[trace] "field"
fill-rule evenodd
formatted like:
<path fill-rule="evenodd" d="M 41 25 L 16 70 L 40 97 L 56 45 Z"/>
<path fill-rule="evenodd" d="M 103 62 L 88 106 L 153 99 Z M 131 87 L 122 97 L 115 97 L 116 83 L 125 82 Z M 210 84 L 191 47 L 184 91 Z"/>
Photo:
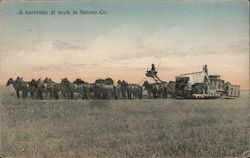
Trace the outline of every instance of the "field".
<path fill-rule="evenodd" d="M 0 113 L 1 117 L 0 124 L 1 129 L 0 150 L 1 157 L 41 157 L 46 158 L 53 157 L 64 157 L 62 158 L 77 157 L 239 157 L 246 151 L 250 149 L 249 96 L 248 92 L 242 92 L 241 97 L 237 99 L 197 100 L 179 100 L 171 99 L 163 100 L 159 99 L 155 100 L 150 99 L 138 100 L 83 100 L 79 99 L 75 100 L 51 100 L 17 99 L 12 87 L 0 87 L 1 100 Z"/>

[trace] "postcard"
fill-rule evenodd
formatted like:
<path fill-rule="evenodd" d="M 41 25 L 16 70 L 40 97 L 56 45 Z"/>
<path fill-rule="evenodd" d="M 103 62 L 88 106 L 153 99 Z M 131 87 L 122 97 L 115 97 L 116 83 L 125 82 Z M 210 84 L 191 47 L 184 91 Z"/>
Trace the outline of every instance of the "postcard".
<path fill-rule="evenodd" d="M 250 157 L 249 100 L 249 1 L 245 0 L 132 0 L 9 0 L 0 0 L 0 116 L 0 158 L 12 157 L 16 158 L 25 157 L 63 158 L 76 157 L 233 157 Z"/>

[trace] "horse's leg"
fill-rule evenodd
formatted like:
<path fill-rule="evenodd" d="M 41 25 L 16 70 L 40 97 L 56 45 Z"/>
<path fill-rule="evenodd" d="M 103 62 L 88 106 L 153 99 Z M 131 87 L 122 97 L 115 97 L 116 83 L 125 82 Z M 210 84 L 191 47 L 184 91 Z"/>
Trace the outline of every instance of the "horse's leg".
<path fill-rule="evenodd" d="M 62 94 L 64 98 L 64 100 L 67 96 L 65 92 L 62 92 Z"/>
<path fill-rule="evenodd" d="M 52 94 L 51 95 L 53 96 L 50 96 L 56 98 L 55 90 L 56 89 L 52 88 Z"/>
<path fill-rule="evenodd" d="M 127 99 L 130 99 L 130 93 L 127 92 Z"/>
<path fill-rule="evenodd" d="M 85 99 L 87 100 L 88 98 L 88 93 L 86 92 L 83 93 Z"/>
<path fill-rule="evenodd" d="M 19 97 L 19 91 L 18 90 L 16 91 L 17 97 L 18 99 Z"/>
<path fill-rule="evenodd" d="M 139 99 L 142 99 L 142 93 L 139 94 Z"/>
<path fill-rule="evenodd" d="M 58 94 L 56 90 L 54 88 L 53 91 L 53 97 L 56 99 L 58 99 Z"/>
<path fill-rule="evenodd" d="M 68 99 L 71 99 L 71 92 L 69 90 L 67 93 Z"/>
<path fill-rule="evenodd" d="M 26 98 L 27 94 L 27 91 L 24 91 L 24 96 L 23 94 L 24 98 Z"/>
<path fill-rule="evenodd" d="M 57 91 L 54 91 L 54 95 L 55 99 L 59 99 L 59 95 Z"/>
<path fill-rule="evenodd" d="M 37 89 L 34 94 L 34 96 L 37 100 L 39 96 L 39 91 Z"/>
<path fill-rule="evenodd" d="M 101 99 L 105 99 L 105 95 L 103 91 L 100 95 L 101 97 Z"/>
<path fill-rule="evenodd" d="M 53 92 L 52 88 L 49 92 L 49 93 L 48 97 L 51 98 L 55 97 L 53 96 Z"/>
<path fill-rule="evenodd" d="M 52 91 L 50 91 L 48 96 L 48 100 L 50 98 L 53 98 L 52 93 Z"/>
<path fill-rule="evenodd" d="M 117 99 L 118 98 L 117 95 L 116 89 L 115 91 L 114 89 L 113 95 L 114 99 Z"/>
<path fill-rule="evenodd" d="M 98 99 L 98 95 L 95 91 L 94 94 L 94 99 Z"/>
<path fill-rule="evenodd" d="M 125 91 L 122 91 L 122 97 L 125 98 L 126 94 L 125 95 Z"/>
<path fill-rule="evenodd" d="M 165 99 L 165 92 L 163 90 L 162 94 L 162 98 Z"/>
<path fill-rule="evenodd" d="M 128 99 L 132 99 L 132 92 L 129 92 L 128 95 Z"/>
<path fill-rule="evenodd" d="M 152 91 L 153 95 L 154 100 L 156 97 L 156 92 L 154 91 Z"/>
<path fill-rule="evenodd" d="M 38 92 L 38 96 L 39 95 L 41 100 L 43 100 L 42 91 L 40 89 Z"/>
<path fill-rule="evenodd" d="M 52 95 L 52 90 L 49 88 L 47 92 L 47 99 L 50 99 Z"/>
<path fill-rule="evenodd" d="M 66 92 L 67 98 L 70 99 L 70 92 Z"/>
<path fill-rule="evenodd" d="M 134 91 L 133 95 L 133 99 L 136 99 L 138 96 L 136 92 Z"/>
<path fill-rule="evenodd" d="M 25 99 L 27 92 L 26 91 L 22 91 L 23 100 L 24 99 Z"/>
<path fill-rule="evenodd" d="M 45 90 L 45 97 L 47 100 L 48 96 L 48 92 L 49 91 Z"/>
<path fill-rule="evenodd" d="M 52 89 L 48 89 L 48 92 L 47 99 L 50 99 L 52 96 Z"/>
<path fill-rule="evenodd" d="M 108 99 L 108 95 L 109 96 L 108 92 L 105 92 L 103 96 L 104 99 Z"/>
<path fill-rule="evenodd" d="M 83 92 L 83 94 L 82 94 L 84 98 L 84 99 L 88 99 L 87 94 L 88 93 Z"/>
<path fill-rule="evenodd" d="M 165 94 L 165 99 L 169 98 L 168 97 L 168 92 L 167 91 L 163 94 Z"/>

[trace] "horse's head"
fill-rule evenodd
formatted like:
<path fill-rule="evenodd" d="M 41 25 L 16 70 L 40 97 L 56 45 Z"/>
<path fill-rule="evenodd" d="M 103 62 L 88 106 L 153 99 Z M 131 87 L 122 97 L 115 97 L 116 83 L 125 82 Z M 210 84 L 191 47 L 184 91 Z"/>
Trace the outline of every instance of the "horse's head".
<path fill-rule="evenodd" d="M 47 76 L 43 81 L 44 83 L 48 83 L 49 80 Z"/>
<path fill-rule="evenodd" d="M 30 83 L 30 85 L 35 86 L 37 85 L 37 81 L 34 79 L 32 79 Z"/>
<path fill-rule="evenodd" d="M 78 84 L 79 82 L 79 80 L 77 78 L 74 82 L 73 80 L 73 84 Z"/>
<path fill-rule="evenodd" d="M 145 86 L 145 87 L 149 85 L 149 83 L 146 79 L 146 81 L 144 81 L 143 86 Z"/>
<path fill-rule="evenodd" d="M 40 78 L 36 81 L 37 83 L 42 82 L 41 78 Z"/>
<path fill-rule="evenodd" d="M 23 79 L 23 78 L 18 76 L 16 79 L 16 81 L 22 81 Z"/>
<path fill-rule="evenodd" d="M 48 78 L 47 82 L 49 83 L 53 83 L 54 81 L 50 78 Z"/>
<path fill-rule="evenodd" d="M 66 77 L 61 79 L 61 83 L 62 85 L 65 84 L 69 84 L 70 83 L 68 79 Z"/>
<path fill-rule="evenodd" d="M 72 82 L 75 84 L 81 84 L 81 79 L 78 78 L 74 81 Z"/>
<path fill-rule="evenodd" d="M 79 78 L 78 81 L 79 84 L 85 84 L 86 82 Z"/>
<path fill-rule="evenodd" d="M 11 78 L 10 77 L 6 84 L 6 86 L 8 86 L 13 83 L 14 80 Z"/>
<path fill-rule="evenodd" d="M 118 80 L 117 84 L 118 82 L 119 86 L 121 84 L 121 80 Z"/>

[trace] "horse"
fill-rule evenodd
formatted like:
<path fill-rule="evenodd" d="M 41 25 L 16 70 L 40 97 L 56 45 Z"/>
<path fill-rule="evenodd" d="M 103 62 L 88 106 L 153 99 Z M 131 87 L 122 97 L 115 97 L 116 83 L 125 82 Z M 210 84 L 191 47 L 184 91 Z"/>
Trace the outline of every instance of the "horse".
<path fill-rule="evenodd" d="M 118 80 L 117 85 L 118 83 L 118 96 L 124 98 L 127 96 L 126 87 L 127 87 L 127 83 L 123 80 L 124 81 Z"/>
<path fill-rule="evenodd" d="M 128 84 L 127 89 L 126 87 L 127 94 L 128 92 L 129 99 L 135 98 L 142 99 L 142 87 L 140 85 L 136 84 Z"/>
<path fill-rule="evenodd" d="M 43 82 L 45 86 L 46 96 L 47 97 L 49 93 L 49 97 L 54 97 L 56 99 L 60 98 L 59 97 L 59 93 L 58 95 L 60 88 L 59 84 L 53 81 L 49 78 L 45 78 Z"/>
<path fill-rule="evenodd" d="M 166 99 L 168 94 L 167 86 L 167 82 L 159 83 L 149 83 L 148 81 L 144 81 L 143 85 L 147 91 L 150 97 L 152 95 L 153 98 L 156 98 L 163 97 L 161 98 Z"/>
<path fill-rule="evenodd" d="M 72 88 L 73 92 L 77 92 L 77 93 L 82 95 L 82 99 L 89 99 L 90 95 L 90 84 L 86 82 L 79 78 L 78 78 L 74 81 L 73 82 L 73 86 Z"/>
<path fill-rule="evenodd" d="M 29 84 L 30 86 L 30 91 L 32 91 L 36 96 L 37 97 L 41 99 L 42 101 L 43 97 L 43 95 L 44 93 L 46 97 L 44 98 L 48 98 L 48 94 L 51 97 L 55 97 L 53 98 L 58 99 L 59 97 L 58 93 L 59 91 L 59 85 L 51 80 L 52 79 L 48 80 L 45 80 L 45 82 L 40 79 L 42 78 L 37 79 L 39 80 L 32 79 Z"/>
<path fill-rule="evenodd" d="M 97 79 L 93 85 L 92 88 L 94 94 L 94 98 L 99 99 L 109 99 L 116 98 L 115 93 L 115 89 L 113 84 L 113 80 L 111 78 L 108 78 L 104 79 Z"/>
<path fill-rule="evenodd" d="M 118 86 L 119 92 L 121 92 L 123 98 L 125 98 L 127 95 L 128 100 L 129 99 L 135 98 L 142 99 L 142 87 L 138 84 L 129 84 L 123 80 L 124 81 L 118 80 Z M 119 94 L 120 96 L 120 93 Z"/>
<path fill-rule="evenodd" d="M 7 81 L 6 86 L 9 86 L 11 83 L 16 91 L 17 98 L 19 98 L 19 92 L 22 91 L 22 94 L 23 98 L 26 98 L 28 89 L 28 85 L 25 81 L 24 82 L 22 78 L 18 77 L 16 78 L 18 79 L 14 80 L 11 78 Z"/>
<path fill-rule="evenodd" d="M 61 92 L 64 97 L 68 97 L 68 99 L 73 99 L 74 95 L 74 93 L 77 93 L 82 96 L 82 99 L 89 99 L 90 95 L 90 84 L 80 79 L 79 78 L 72 82 L 74 83 L 72 83 L 66 78 L 65 78 L 61 80 L 60 86 Z"/>
<path fill-rule="evenodd" d="M 32 98 L 37 94 L 37 89 L 34 83 L 34 79 L 33 78 L 30 82 L 26 82 L 28 86 L 27 91 L 28 92 L 29 92 Z"/>
<path fill-rule="evenodd" d="M 70 80 L 69 82 L 67 78 L 62 78 L 60 85 L 60 89 L 63 96 L 65 99 L 67 97 L 69 99 L 73 99 L 73 92 L 70 87 Z"/>
<path fill-rule="evenodd" d="M 35 96 L 41 99 L 42 101 L 43 97 L 43 93 L 44 93 L 48 94 L 46 92 L 45 85 L 40 78 L 38 80 L 32 79 L 29 84 L 30 84 L 30 88 L 31 88 Z"/>

